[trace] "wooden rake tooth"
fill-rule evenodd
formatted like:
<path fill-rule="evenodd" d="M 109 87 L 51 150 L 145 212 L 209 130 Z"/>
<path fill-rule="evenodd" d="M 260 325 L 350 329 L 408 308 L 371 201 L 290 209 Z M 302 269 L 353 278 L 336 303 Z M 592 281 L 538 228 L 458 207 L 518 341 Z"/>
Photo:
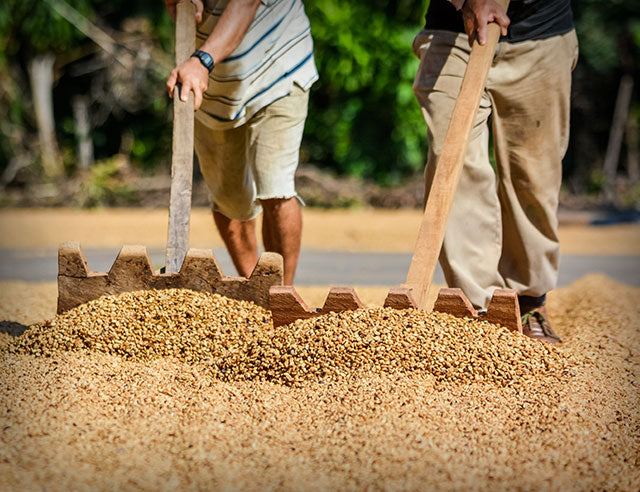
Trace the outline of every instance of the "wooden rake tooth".
<path fill-rule="evenodd" d="M 359 309 L 364 307 L 364 305 L 361 301 L 352 287 L 332 287 L 329 292 L 322 309 L 320 313 L 325 314 L 331 312 L 340 312 Z"/>
<path fill-rule="evenodd" d="M 438 296 L 434 305 L 434 311 L 450 314 L 457 317 L 478 318 L 478 313 L 461 289 L 457 288 L 444 288 L 439 291 Z"/>
<path fill-rule="evenodd" d="M 108 274 L 110 282 L 117 283 L 120 287 L 120 291 L 141 289 L 146 287 L 151 278 L 154 276 L 154 271 L 153 266 L 147 251 L 146 247 L 137 245 L 125 245 L 121 249 Z"/>
<path fill-rule="evenodd" d="M 513 290 L 509 289 L 499 289 L 494 292 L 485 315 L 479 315 L 477 311 L 464 294 L 461 289 L 455 288 L 445 288 L 440 290 L 439 294 L 434 306 L 433 310 L 453 315 L 457 317 L 466 317 L 485 321 L 503 326 L 512 331 L 522 333 L 522 327 L 517 293 Z"/>
<path fill-rule="evenodd" d="M 395 287 L 390 289 L 383 305 L 386 308 L 392 308 L 400 310 L 409 309 L 417 309 L 418 307 L 417 302 L 416 302 L 411 289 L 407 287 Z"/>
<path fill-rule="evenodd" d="M 188 250 L 178 275 L 176 286 L 181 288 L 185 288 L 197 291 L 212 292 L 217 292 L 217 285 L 222 281 L 223 277 L 222 271 L 218 262 L 212 250 L 208 249 L 198 249 L 192 248 Z"/>
<path fill-rule="evenodd" d="M 58 250 L 58 276 L 74 277 L 81 278 L 88 277 L 91 271 L 90 270 L 84 253 L 79 243 L 75 241 L 61 243 Z"/>
<path fill-rule="evenodd" d="M 285 325 L 293 322 L 298 319 L 306 319 L 320 315 L 317 311 L 309 308 L 293 286 L 276 285 L 269 288 L 269 307 L 272 313 L 274 327 Z"/>
<path fill-rule="evenodd" d="M 107 274 L 91 272 L 84 253 L 78 242 L 66 242 L 60 245 L 58 253 L 58 273 L 57 280 L 58 288 L 57 313 L 59 314 L 98 297 L 104 294 L 107 283 Z"/>
<path fill-rule="evenodd" d="M 212 250 L 208 249 L 204 249 L 190 248 L 186 255 L 180 270 L 180 274 L 186 274 L 194 272 L 198 272 L 207 271 L 217 278 L 222 278 L 222 270 Z"/>
<path fill-rule="evenodd" d="M 270 288 L 274 286 L 281 286 L 283 282 L 283 259 L 281 255 L 273 252 L 264 252 L 260 257 L 250 277 L 247 279 L 235 280 L 239 287 L 236 295 L 231 297 L 249 300 L 267 309 L 270 307 Z"/>
<path fill-rule="evenodd" d="M 263 280 L 267 279 L 273 285 L 281 285 L 283 277 L 283 258 L 280 254 L 272 252 L 263 252 L 261 255 L 250 277 L 249 276 L 250 281 Z"/>
<path fill-rule="evenodd" d="M 329 292 L 322 308 L 316 309 L 310 308 L 300 296 L 297 291 L 293 286 L 272 286 L 269 291 L 269 307 L 272 313 L 273 322 L 275 327 L 291 323 L 298 319 L 307 319 L 332 312 L 340 313 L 339 312 L 355 310 L 365 307 L 352 287 L 332 287 Z"/>
<path fill-rule="evenodd" d="M 521 315 L 516 291 L 511 289 L 497 289 L 494 293 L 487 309 L 486 316 L 483 318 L 488 322 L 501 325 L 512 331 L 523 333 Z"/>

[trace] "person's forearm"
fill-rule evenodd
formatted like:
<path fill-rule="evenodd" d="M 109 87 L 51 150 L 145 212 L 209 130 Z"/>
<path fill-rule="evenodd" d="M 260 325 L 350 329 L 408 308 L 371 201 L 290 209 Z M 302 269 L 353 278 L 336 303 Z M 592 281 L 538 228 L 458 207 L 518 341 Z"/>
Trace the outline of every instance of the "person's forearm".
<path fill-rule="evenodd" d="M 239 45 L 244 37 L 255 16 L 260 0 L 231 0 L 225 9 L 211 34 L 200 49 L 211 54 L 216 64 L 228 57 Z"/>

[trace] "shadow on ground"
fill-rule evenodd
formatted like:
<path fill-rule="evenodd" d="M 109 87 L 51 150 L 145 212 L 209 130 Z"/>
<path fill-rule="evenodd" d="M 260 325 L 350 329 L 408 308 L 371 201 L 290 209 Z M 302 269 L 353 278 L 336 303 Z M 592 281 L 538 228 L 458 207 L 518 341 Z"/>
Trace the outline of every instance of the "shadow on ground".
<path fill-rule="evenodd" d="M 11 321 L 0 321 L 0 333 L 5 333 L 10 335 L 14 337 L 20 336 L 30 327 L 28 326 L 17 322 Z"/>

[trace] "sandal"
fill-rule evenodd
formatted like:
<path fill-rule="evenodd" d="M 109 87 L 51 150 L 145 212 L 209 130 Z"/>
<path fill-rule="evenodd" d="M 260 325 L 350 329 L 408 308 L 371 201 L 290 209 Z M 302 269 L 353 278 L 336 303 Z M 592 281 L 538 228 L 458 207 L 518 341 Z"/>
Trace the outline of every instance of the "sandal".
<path fill-rule="evenodd" d="M 541 306 L 525 313 L 522 317 L 523 334 L 531 338 L 549 343 L 561 343 L 562 341 L 560 337 L 553 331 L 547 315 L 545 306 Z"/>

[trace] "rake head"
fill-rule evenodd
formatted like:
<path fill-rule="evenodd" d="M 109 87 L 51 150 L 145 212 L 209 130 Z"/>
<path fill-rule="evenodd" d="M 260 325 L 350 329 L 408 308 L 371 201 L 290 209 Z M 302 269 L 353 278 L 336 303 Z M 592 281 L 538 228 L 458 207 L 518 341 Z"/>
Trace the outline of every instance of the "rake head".
<path fill-rule="evenodd" d="M 101 296 L 140 290 L 181 288 L 204 292 L 215 293 L 239 300 L 249 300 L 265 308 L 269 308 L 269 290 L 273 285 L 282 285 L 283 269 L 282 257 L 275 253 L 263 253 L 249 278 L 225 276 L 211 250 L 197 249 L 189 249 L 179 273 L 155 273 L 145 246 L 123 246 L 108 273 L 91 272 L 79 243 L 75 242 L 67 242 L 60 246 L 58 254 L 58 301 L 57 312 L 61 313 Z"/>
<path fill-rule="evenodd" d="M 155 272 L 145 246 L 123 246 L 109 272 L 91 272 L 84 253 L 78 242 L 67 242 L 60 246 L 58 254 L 58 299 L 57 312 L 61 313 L 102 296 L 140 290 L 183 288 L 202 292 L 217 293 L 231 298 L 250 301 L 271 310 L 274 326 L 279 326 L 291 323 L 298 319 L 307 319 L 331 312 L 341 312 L 365 307 L 352 287 L 335 287 L 331 288 L 322 308 L 310 308 L 300 296 L 294 286 L 282 286 L 283 270 L 282 256 L 275 253 L 263 253 L 249 278 L 228 276 L 224 275 L 212 251 L 201 249 L 189 249 L 179 273 L 159 273 Z M 486 313 L 479 314 L 460 289 L 440 289 L 433 310 L 457 316 L 483 320 L 503 326 L 513 331 L 522 332 L 517 294 L 513 290 L 501 289 L 495 291 Z M 418 309 L 411 289 L 402 286 L 390 289 L 383 306 L 398 309 Z"/>
<path fill-rule="evenodd" d="M 364 305 L 353 288 L 349 287 L 335 287 L 331 288 L 322 308 L 310 308 L 300 296 L 294 287 L 278 285 L 270 288 L 270 305 L 274 326 L 278 326 L 291 323 L 298 319 L 306 319 L 333 312 L 340 312 L 362 308 Z M 522 333 L 522 327 L 517 294 L 514 290 L 506 289 L 499 289 L 494 292 L 492 299 L 485 314 L 479 314 L 461 290 L 456 288 L 445 288 L 440 290 L 433 309 L 437 311 L 450 314 L 459 317 L 464 317 L 486 321 L 504 326 L 510 330 Z M 390 289 L 383 306 L 398 309 L 417 309 L 417 304 L 410 289 L 402 286 Z"/>

